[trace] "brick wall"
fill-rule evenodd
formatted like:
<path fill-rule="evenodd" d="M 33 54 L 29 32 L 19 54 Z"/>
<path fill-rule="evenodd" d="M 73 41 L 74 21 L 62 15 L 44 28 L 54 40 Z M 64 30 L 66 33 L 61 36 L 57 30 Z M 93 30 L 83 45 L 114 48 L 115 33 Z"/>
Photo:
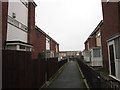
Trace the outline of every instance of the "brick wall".
<path fill-rule="evenodd" d="M 119 3 L 115 2 L 111 2 L 107 3 L 106 2 L 102 2 L 103 14 L 103 22 L 104 20 L 103 25 L 101 28 L 101 35 L 102 47 L 103 61 L 103 65 L 105 69 L 106 67 L 107 71 L 109 67 L 108 54 L 107 44 L 106 40 L 111 36 L 119 32 L 120 32 L 120 30 L 118 29 L 120 26 L 120 22 L 119 24 L 120 20 L 120 17 L 119 10 L 120 12 L 119 7 Z"/>
<path fill-rule="evenodd" d="M 8 2 L 2 2 L 2 49 L 5 49 L 5 43 L 7 36 L 7 23 L 8 9 Z"/>
<path fill-rule="evenodd" d="M 28 7 L 28 25 L 29 29 L 28 36 L 28 43 L 32 44 L 33 40 L 33 36 L 34 38 L 33 34 L 35 31 L 34 32 L 35 28 L 35 8 L 36 6 L 31 2 L 29 2 Z"/>
<path fill-rule="evenodd" d="M 96 46 L 96 42 L 95 33 L 92 37 L 91 35 L 90 38 L 88 40 L 89 44 L 89 48 L 95 47 Z"/>
<path fill-rule="evenodd" d="M 58 44 L 53 40 L 51 38 L 50 45 L 50 50 L 54 51 L 54 55 L 56 56 L 57 54 L 55 53 L 59 53 L 59 44 Z M 56 52 L 56 47 L 58 50 L 58 52 Z M 57 44 L 57 48 L 56 46 Z"/>
<path fill-rule="evenodd" d="M 33 41 L 32 40 L 33 47 L 32 54 L 32 58 L 35 59 L 37 58 L 39 53 L 41 53 L 46 50 L 46 36 L 39 31 L 38 30 L 34 30 L 33 34 L 32 32 L 33 39 L 32 37 Z"/>
<path fill-rule="evenodd" d="M 52 39 L 50 42 L 50 50 L 52 50 L 56 52 L 56 44 Z"/>
<path fill-rule="evenodd" d="M 88 46 L 89 48 L 88 43 L 88 41 L 87 41 L 84 43 L 85 49 L 86 50 L 88 51 Z"/>

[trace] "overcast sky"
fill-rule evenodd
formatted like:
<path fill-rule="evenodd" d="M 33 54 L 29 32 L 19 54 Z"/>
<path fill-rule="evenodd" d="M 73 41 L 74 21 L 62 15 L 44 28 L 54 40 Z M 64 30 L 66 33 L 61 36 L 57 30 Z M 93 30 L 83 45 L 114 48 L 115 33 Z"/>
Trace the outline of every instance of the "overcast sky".
<path fill-rule="evenodd" d="M 34 0 L 38 6 L 36 8 L 36 25 L 44 31 L 49 35 L 56 41 L 59 43 L 60 47 L 60 51 L 70 50 L 74 51 L 75 50 L 83 50 L 84 48 L 84 43 L 85 41 L 92 32 L 95 29 L 98 24 L 102 19 L 102 13 L 101 0 Z"/>

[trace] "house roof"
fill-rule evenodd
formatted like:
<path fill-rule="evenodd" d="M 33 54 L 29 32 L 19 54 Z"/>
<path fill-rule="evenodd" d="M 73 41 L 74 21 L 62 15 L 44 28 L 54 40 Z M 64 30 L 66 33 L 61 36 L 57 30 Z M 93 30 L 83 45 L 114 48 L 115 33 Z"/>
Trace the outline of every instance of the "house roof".
<path fill-rule="evenodd" d="M 91 36 L 95 34 L 99 29 L 103 23 L 103 20 L 101 20 L 101 21 L 94 30 L 90 35 Z"/>
<path fill-rule="evenodd" d="M 85 42 L 84 41 L 84 45 L 91 37 L 92 36 L 97 32 L 102 25 L 103 24 L 103 20 L 100 21 L 100 22 L 94 30 L 89 36 Z"/>
<path fill-rule="evenodd" d="M 44 35 L 48 38 L 52 40 L 57 44 L 59 45 L 56 41 L 47 34 L 37 26 L 36 25 L 35 29 L 42 33 Z"/>

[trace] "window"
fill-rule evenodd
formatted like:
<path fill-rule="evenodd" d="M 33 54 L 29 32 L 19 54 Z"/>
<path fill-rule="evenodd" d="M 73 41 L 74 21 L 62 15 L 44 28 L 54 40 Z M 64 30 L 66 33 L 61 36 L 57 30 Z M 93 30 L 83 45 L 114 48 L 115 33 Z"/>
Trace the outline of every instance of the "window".
<path fill-rule="evenodd" d="M 120 37 L 116 39 L 115 40 L 115 49 L 116 55 L 116 59 L 120 59 Z"/>
<path fill-rule="evenodd" d="M 16 48 L 17 50 L 16 45 L 7 45 L 6 48 L 8 50 L 16 50 Z"/>
<path fill-rule="evenodd" d="M 46 50 L 50 50 L 50 41 L 47 37 L 46 40 Z"/>
<path fill-rule="evenodd" d="M 96 34 L 96 37 L 100 37 L 100 32 Z"/>
<path fill-rule="evenodd" d="M 93 49 L 93 57 L 100 57 L 101 56 L 100 53 L 100 49 Z"/>
<path fill-rule="evenodd" d="M 26 51 L 31 51 L 30 47 L 26 47 Z"/>
<path fill-rule="evenodd" d="M 25 46 L 21 45 L 20 44 L 20 49 L 25 49 Z"/>
<path fill-rule="evenodd" d="M 85 52 L 85 57 L 90 57 L 90 52 Z"/>
<path fill-rule="evenodd" d="M 56 45 L 56 52 L 58 52 L 58 45 Z"/>

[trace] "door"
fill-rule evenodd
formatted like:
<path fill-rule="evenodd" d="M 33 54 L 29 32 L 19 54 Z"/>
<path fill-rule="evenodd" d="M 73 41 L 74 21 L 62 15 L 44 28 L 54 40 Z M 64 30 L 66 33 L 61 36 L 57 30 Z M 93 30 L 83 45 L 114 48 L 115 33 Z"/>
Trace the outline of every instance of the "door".
<path fill-rule="evenodd" d="M 111 74 L 115 76 L 116 76 L 115 73 L 115 62 L 114 53 L 114 49 L 113 44 L 111 45 L 109 45 L 109 52 L 110 58 L 109 56 L 110 60 L 111 68 Z"/>

